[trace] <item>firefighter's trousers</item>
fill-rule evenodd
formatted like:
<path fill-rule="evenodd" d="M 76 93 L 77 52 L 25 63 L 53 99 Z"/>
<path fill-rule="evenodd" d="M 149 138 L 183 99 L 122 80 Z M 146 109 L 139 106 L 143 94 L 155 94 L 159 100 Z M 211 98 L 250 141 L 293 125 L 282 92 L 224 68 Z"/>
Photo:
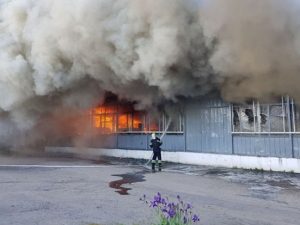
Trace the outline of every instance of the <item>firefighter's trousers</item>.
<path fill-rule="evenodd" d="M 160 172 L 161 170 L 162 165 L 161 158 L 161 151 L 157 152 L 153 152 L 152 165 L 152 170 L 155 171 L 155 164 L 158 163 L 158 167 Z"/>

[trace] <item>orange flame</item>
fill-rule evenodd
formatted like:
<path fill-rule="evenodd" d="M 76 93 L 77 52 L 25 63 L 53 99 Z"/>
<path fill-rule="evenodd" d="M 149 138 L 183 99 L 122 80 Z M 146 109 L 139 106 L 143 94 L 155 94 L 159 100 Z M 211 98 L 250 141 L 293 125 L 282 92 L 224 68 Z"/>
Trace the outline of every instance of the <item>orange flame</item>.
<path fill-rule="evenodd" d="M 92 118 L 92 127 L 98 130 L 99 132 L 104 133 L 126 132 L 129 131 L 157 131 L 159 127 L 158 122 L 150 119 L 150 124 L 146 123 L 146 116 L 145 112 L 141 111 L 136 111 L 129 105 L 119 105 L 118 107 L 109 105 L 102 105 L 91 110 Z"/>

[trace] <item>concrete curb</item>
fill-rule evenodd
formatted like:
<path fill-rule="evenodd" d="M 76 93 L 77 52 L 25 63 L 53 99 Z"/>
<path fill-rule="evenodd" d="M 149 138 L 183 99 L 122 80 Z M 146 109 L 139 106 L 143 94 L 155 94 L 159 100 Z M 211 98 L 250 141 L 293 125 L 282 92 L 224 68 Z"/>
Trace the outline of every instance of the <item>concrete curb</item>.
<path fill-rule="evenodd" d="M 255 169 L 268 171 L 289 172 L 300 173 L 300 159 L 286 158 L 264 157 L 241 156 L 235 155 L 208 154 L 204 153 L 178 152 L 162 152 L 163 161 L 178 163 L 197 165 L 214 166 L 232 168 Z M 144 159 L 148 159 L 152 156 L 152 151 L 138 150 L 109 149 L 87 148 L 61 147 L 46 147 L 45 151 L 49 153 L 60 153 L 75 154 L 80 157 L 89 159 L 98 156 L 106 156 L 126 158 Z"/>

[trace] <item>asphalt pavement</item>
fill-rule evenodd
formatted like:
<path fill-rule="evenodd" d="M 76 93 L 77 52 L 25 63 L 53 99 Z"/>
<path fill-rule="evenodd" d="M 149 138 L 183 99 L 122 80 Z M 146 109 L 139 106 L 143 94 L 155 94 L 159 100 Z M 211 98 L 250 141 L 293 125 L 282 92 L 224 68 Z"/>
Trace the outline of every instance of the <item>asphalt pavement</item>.
<path fill-rule="evenodd" d="M 138 199 L 145 194 L 149 199 L 158 192 L 172 200 L 179 194 L 183 201 L 190 203 L 194 206 L 194 212 L 200 215 L 200 225 L 299 225 L 300 217 L 300 174 L 278 173 L 196 166 L 166 163 L 163 168 L 163 172 L 152 173 L 145 164 L 146 161 L 114 158 L 100 158 L 85 160 L 63 155 L 42 155 L 36 156 L 0 155 L 0 225 L 86 225 L 94 223 L 104 225 L 122 224 L 126 225 L 139 224 L 152 224 L 155 220 L 155 211 Z"/>

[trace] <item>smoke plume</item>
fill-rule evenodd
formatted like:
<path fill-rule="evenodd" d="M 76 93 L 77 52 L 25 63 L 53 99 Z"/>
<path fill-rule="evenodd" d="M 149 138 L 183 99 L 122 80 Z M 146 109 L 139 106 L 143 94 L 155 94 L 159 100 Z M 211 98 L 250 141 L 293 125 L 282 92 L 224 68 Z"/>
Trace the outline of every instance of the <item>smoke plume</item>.
<path fill-rule="evenodd" d="M 226 0 L 114 0 L 0 0 L 0 118 L 0 137 L 9 138 L 8 133 L 23 132 L 39 127 L 40 121 L 56 118 L 57 114 L 72 111 L 85 110 L 98 104 L 104 96 L 105 92 L 112 92 L 121 98 L 136 102 L 139 108 L 146 108 L 164 101 L 176 101 L 181 97 L 195 97 L 202 96 L 212 91 L 219 91 L 227 101 L 242 101 L 252 98 L 264 100 L 288 94 L 300 101 L 299 77 L 300 47 L 300 5 L 297 0 Z M 3 131 L 8 126 L 10 130 Z"/>
<path fill-rule="evenodd" d="M 243 101 L 250 98 L 255 98 L 261 100 L 268 100 L 283 95 L 289 95 L 295 98 L 299 103 L 300 97 L 300 92 L 298 86 L 300 82 L 300 3 L 296 0 L 288 0 L 284 1 L 278 0 L 214 0 L 210 1 L 206 1 L 201 10 L 201 15 L 203 19 L 203 26 L 207 37 L 213 38 L 217 38 L 218 44 L 216 50 L 210 60 L 210 62 L 216 72 L 225 79 L 221 84 L 221 90 L 224 98 L 230 101 Z"/>

